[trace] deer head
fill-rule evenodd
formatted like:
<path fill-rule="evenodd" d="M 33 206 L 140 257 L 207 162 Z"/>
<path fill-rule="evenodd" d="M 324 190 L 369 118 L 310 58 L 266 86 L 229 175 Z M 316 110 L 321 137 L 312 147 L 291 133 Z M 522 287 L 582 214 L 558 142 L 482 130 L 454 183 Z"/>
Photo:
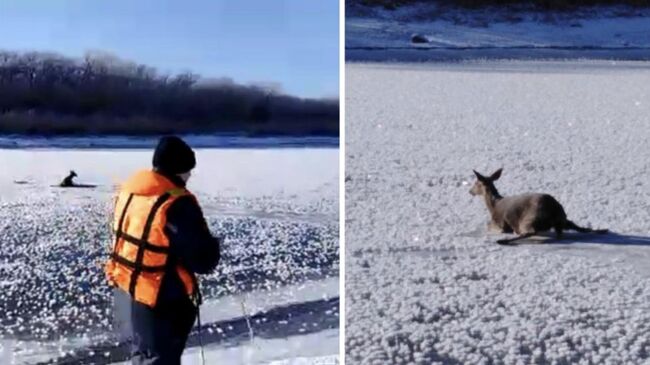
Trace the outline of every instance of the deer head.
<path fill-rule="evenodd" d="M 494 181 L 498 180 L 502 172 L 502 167 L 488 177 L 484 176 L 476 171 L 472 170 L 477 178 L 477 180 L 470 190 L 469 193 L 474 196 L 479 195 L 484 196 L 489 194 L 494 195 L 499 195 L 494 185 Z"/>

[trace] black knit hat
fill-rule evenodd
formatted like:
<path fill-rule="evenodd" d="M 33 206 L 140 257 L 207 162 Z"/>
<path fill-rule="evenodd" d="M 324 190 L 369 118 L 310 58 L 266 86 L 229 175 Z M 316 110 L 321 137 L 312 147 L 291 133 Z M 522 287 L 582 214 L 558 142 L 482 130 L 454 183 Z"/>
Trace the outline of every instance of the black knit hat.
<path fill-rule="evenodd" d="M 194 153 L 190 147 L 181 139 L 175 136 L 167 136 L 161 138 L 155 150 L 153 157 L 153 167 L 162 172 L 165 172 L 171 174 L 180 174 L 188 172 L 196 166 L 196 162 Z"/>

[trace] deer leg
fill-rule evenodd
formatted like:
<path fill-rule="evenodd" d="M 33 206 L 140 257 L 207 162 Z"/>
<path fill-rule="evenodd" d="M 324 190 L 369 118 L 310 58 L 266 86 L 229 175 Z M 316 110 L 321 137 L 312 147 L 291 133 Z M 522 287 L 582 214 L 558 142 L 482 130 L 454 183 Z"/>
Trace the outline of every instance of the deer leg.
<path fill-rule="evenodd" d="M 490 221 L 487 226 L 489 232 L 500 232 L 501 230 L 501 229 L 494 221 Z"/>
<path fill-rule="evenodd" d="M 503 227 L 491 220 L 488 224 L 488 230 L 489 232 L 506 233 L 511 233 L 512 231 L 508 225 L 504 223 Z"/>
<path fill-rule="evenodd" d="M 513 238 L 507 239 L 505 239 L 497 240 L 498 245 L 499 244 L 510 244 L 518 240 L 527 238 L 535 235 L 535 232 L 528 232 L 530 233 L 525 233 Z"/>

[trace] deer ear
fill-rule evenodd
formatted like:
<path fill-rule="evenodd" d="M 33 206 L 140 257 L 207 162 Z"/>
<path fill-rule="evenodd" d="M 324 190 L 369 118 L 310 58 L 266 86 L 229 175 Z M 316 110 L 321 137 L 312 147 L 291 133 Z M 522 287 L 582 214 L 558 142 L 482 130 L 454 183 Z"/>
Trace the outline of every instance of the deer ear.
<path fill-rule="evenodd" d="M 501 168 L 496 171 L 490 176 L 490 180 L 494 181 L 499 179 L 501 175 L 502 171 L 502 168 Z"/>
<path fill-rule="evenodd" d="M 479 181 L 485 181 L 486 179 L 486 178 L 475 170 L 473 170 L 473 172 Z"/>

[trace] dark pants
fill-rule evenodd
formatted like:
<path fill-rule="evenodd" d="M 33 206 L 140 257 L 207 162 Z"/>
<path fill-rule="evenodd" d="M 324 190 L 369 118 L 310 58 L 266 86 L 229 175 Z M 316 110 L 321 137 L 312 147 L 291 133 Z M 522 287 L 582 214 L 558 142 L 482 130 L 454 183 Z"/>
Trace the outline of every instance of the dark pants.
<path fill-rule="evenodd" d="M 154 309 L 134 301 L 129 298 L 130 302 L 130 327 L 133 347 L 132 358 L 132 365 L 180 365 L 180 359 L 185 347 L 186 342 L 197 315 L 197 309 L 189 299 L 179 300 L 172 302 L 159 303 Z"/>

